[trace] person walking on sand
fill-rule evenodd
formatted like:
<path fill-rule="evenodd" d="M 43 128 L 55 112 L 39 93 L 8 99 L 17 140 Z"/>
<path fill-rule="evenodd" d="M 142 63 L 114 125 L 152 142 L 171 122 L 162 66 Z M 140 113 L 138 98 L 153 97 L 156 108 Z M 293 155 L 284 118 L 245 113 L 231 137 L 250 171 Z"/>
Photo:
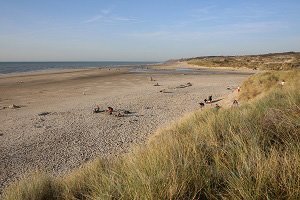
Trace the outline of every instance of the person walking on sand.
<path fill-rule="evenodd" d="M 237 92 L 240 92 L 240 87 L 238 87 L 237 90 Z"/>

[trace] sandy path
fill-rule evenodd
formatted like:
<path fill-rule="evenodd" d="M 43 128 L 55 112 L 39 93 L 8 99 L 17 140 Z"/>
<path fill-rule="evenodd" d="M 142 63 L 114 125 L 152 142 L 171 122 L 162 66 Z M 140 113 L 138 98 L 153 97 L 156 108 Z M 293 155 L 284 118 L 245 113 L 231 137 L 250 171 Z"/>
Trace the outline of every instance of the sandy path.
<path fill-rule="evenodd" d="M 0 77 L 0 108 L 7 106 L 13 103 L 22 107 L 18 109 L 4 109 L 0 110 L 0 190 L 11 181 L 35 169 L 44 169 L 55 174 L 64 173 L 97 156 L 115 156 L 128 151 L 132 144 L 141 143 L 158 128 L 167 124 L 177 119 L 184 114 L 200 108 L 198 102 L 210 95 L 220 98 L 231 93 L 227 86 L 234 88 L 241 84 L 251 73 L 224 70 L 184 71 L 186 72 L 165 70 L 151 71 L 141 73 L 131 72 L 126 69 L 101 70 L 97 69 L 72 72 L 49 73 L 8 77 Z M 117 117 L 103 113 L 92 114 L 91 109 L 98 104 L 103 110 L 110 106 L 119 111 L 127 110 L 133 112 L 123 117 Z M 193 86 L 182 88 L 177 86 L 191 82 Z M 42 112 L 50 112 L 44 116 L 38 116 Z M 150 75 L 157 81 L 149 81 Z M 153 86 L 157 82 L 162 86 Z M 164 89 L 166 93 L 158 92 Z"/>

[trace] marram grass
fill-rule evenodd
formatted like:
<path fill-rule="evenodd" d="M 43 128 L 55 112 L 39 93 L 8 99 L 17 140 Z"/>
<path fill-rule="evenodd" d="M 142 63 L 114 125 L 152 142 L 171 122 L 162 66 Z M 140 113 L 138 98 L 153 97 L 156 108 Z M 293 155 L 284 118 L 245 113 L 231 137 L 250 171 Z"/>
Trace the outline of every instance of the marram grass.
<path fill-rule="evenodd" d="M 257 75 L 243 85 L 242 90 L 246 91 L 252 87 L 259 87 L 259 97 L 237 108 L 219 109 L 220 110 L 210 109 L 195 112 L 185 117 L 176 123 L 159 131 L 151 137 L 145 145 L 135 147 L 133 151 L 111 162 L 99 159 L 61 178 L 55 178 L 44 175 L 36 175 L 20 181 L 12 185 L 5 190 L 4 199 L 136 199 L 300 199 L 300 98 L 298 81 L 300 72 L 295 71 L 292 76 L 275 72 Z M 287 84 L 282 87 L 278 87 L 270 84 L 273 80 L 273 76 L 279 76 L 277 82 L 284 76 Z"/>

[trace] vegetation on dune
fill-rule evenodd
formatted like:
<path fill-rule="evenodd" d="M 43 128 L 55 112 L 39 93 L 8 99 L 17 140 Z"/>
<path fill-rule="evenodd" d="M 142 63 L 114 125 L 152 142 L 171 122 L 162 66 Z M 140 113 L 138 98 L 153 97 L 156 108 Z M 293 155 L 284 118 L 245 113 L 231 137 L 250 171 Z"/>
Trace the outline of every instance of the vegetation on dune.
<path fill-rule="evenodd" d="M 262 55 L 242 56 L 219 56 L 199 57 L 193 58 L 181 59 L 181 61 L 186 61 L 190 64 L 194 65 L 210 67 L 229 67 L 240 68 L 244 67 L 252 69 L 271 70 L 288 70 L 300 68 L 300 53 L 290 52 L 285 53 L 269 54 Z"/>
<path fill-rule="evenodd" d="M 249 100 L 253 99 L 258 96 L 263 95 L 272 90 L 278 88 L 283 88 L 281 84 L 282 81 L 284 81 L 284 84 L 289 86 L 285 86 L 284 88 L 294 86 L 300 84 L 300 78 L 299 70 L 293 70 L 291 71 L 276 71 L 261 73 L 256 75 L 249 78 L 243 83 L 241 87 L 242 89 L 240 94 L 239 97 L 240 100 Z"/>
<path fill-rule="evenodd" d="M 6 189 L 4 197 L 8 199 L 161 199 L 300 199 L 300 114 L 299 71 L 291 72 L 269 72 L 253 76 L 242 85 L 241 99 L 249 99 L 260 96 L 239 107 L 224 109 L 207 109 L 193 113 L 167 128 L 160 130 L 150 138 L 145 146 L 138 146 L 131 152 L 112 162 L 98 159 L 62 178 L 52 178 L 43 175 L 31 177 L 15 184 Z M 277 83 L 283 77 L 287 83 L 281 88 Z M 252 92 L 255 87 L 257 92 Z"/>

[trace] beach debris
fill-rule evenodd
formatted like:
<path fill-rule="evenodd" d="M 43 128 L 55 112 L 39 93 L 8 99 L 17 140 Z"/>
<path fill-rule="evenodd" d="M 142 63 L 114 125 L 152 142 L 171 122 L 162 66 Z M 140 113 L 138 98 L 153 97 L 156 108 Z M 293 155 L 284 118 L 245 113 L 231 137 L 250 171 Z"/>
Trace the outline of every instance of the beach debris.
<path fill-rule="evenodd" d="M 286 85 L 285 84 L 285 80 L 282 80 L 280 84 L 282 86 Z"/>
<path fill-rule="evenodd" d="M 174 92 L 168 91 L 165 89 L 162 90 L 161 90 L 158 92 L 165 93 L 172 93 Z"/>
<path fill-rule="evenodd" d="M 126 111 L 125 109 L 124 114 L 131 114 L 133 113 L 127 110 Z"/>
<path fill-rule="evenodd" d="M 184 88 L 188 86 L 185 85 L 180 85 L 175 88 Z"/>
<path fill-rule="evenodd" d="M 37 114 L 40 116 L 45 116 L 51 113 L 49 112 L 42 112 Z"/>
<path fill-rule="evenodd" d="M 8 108 L 13 109 L 20 108 L 20 106 L 13 104 L 12 104 L 8 106 Z"/>
<path fill-rule="evenodd" d="M 182 84 L 176 87 L 177 88 L 184 88 L 192 86 L 193 85 L 189 82 L 185 84 Z"/>
<path fill-rule="evenodd" d="M 124 117 L 125 115 L 120 113 L 120 112 L 114 116 L 119 117 Z"/>
<path fill-rule="evenodd" d="M 155 81 L 151 75 L 150 80 L 151 81 Z"/>
<path fill-rule="evenodd" d="M 232 90 L 231 89 L 228 85 L 226 89 L 228 90 Z"/>
<path fill-rule="evenodd" d="M 237 87 L 237 92 L 240 92 L 240 87 Z"/>
<path fill-rule="evenodd" d="M 0 132 L 0 136 L 3 136 L 5 134 L 1 133 Z"/>
<path fill-rule="evenodd" d="M 22 81 L 17 81 L 17 84 L 21 84 L 25 82 Z"/>
<path fill-rule="evenodd" d="M 222 107 L 220 105 L 216 104 L 215 106 L 216 110 L 218 110 Z"/>
<path fill-rule="evenodd" d="M 153 85 L 155 86 L 161 86 L 157 83 L 155 84 Z"/>
<path fill-rule="evenodd" d="M 81 94 L 86 95 L 86 93 L 84 92 Z"/>

